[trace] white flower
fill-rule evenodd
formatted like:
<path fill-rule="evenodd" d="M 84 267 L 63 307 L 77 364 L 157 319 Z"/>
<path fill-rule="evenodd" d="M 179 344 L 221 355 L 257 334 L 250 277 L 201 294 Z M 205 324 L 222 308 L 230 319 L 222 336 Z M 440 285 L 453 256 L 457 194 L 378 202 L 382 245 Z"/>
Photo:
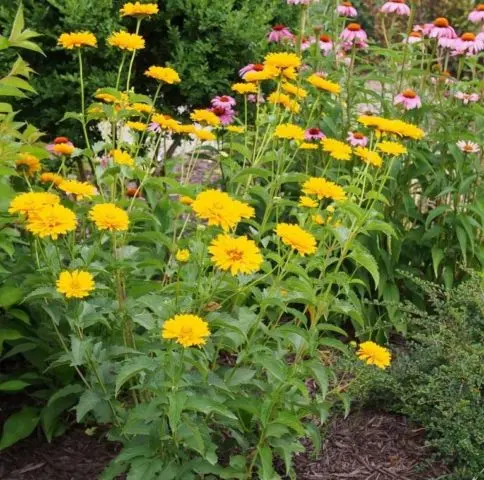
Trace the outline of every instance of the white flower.
<path fill-rule="evenodd" d="M 479 145 L 473 142 L 461 140 L 457 142 L 457 144 L 458 148 L 463 152 L 467 154 L 472 153 L 476 153 L 476 154 L 480 152 L 480 148 Z"/>

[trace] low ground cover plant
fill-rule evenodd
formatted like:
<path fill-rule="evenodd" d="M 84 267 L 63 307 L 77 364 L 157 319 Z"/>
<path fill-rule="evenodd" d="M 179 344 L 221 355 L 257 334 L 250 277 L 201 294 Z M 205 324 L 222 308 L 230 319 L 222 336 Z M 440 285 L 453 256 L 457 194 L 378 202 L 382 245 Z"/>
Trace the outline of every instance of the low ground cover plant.
<path fill-rule="evenodd" d="M 3 148 L 12 150 L 1 176 L 6 193 L 3 212 L 2 335 L 9 358 L 20 355 L 39 367 L 33 352 L 47 365 L 36 374 L 52 377 L 51 388 L 38 394 L 51 410 L 28 406 L 5 423 L 1 448 L 30 433 L 40 420 L 49 438 L 63 428 L 56 422 L 61 412 L 74 411 L 78 422 L 91 421 L 110 426 L 110 438 L 124 443 L 124 450 L 105 473 L 107 479 L 127 470 L 129 479 L 253 478 L 271 479 L 294 475 L 292 457 L 304 448 L 300 440 L 307 436 L 319 450 L 320 429 L 337 403 L 349 411 L 348 389 L 359 361 L 383 370 L 391 364 L 391 351 L 383 345 L 392 329 L 406 330 L 407 323 L 397 307 L 401 294 L 418 303 L 422 296 L 396 267 L 451 285 L 464 273 L 458 262 L 480 266 L 482 217 L 478 136 L 482 131 L 478 87 L 482 34 L 463 33 L 459 38 L 445 18 L 414 28 L 415 5 L 390 1 L 381 6 L 386 45 L 370 45 L 366 32 L 352 19 L 358 14 L 353 6 L 293 1 L 286 8 L 298 8 L 299 30 L 276 24 L 267 34 L 268 54 L 239 70 L 240 80 L 212 99 L 208 107 L 193 109 L 178 118 L 168 115 L 163 101 L 166 89 L 178 88 L 185 80 L 174 65 L 150 65 L 143 71 L 155 94 L 138 91 L 132 75 L 141 51 L 150 48 L 142 29 L 160 13 L 156 3 L 125 3 L 120 16 L 134 23 L 134 29 L 119 29 L 102 38 L 89 31 L 62 32 L 56 42 L 78 61 L 80 112 L 66 112 L 64 120 L 79 126 L 83 142 L 59 136 L 40 148 L 36 131 L 18 124 L 2 137 Z M 90 53 L 103 42 L 118 55 L 111 85 L 101 85 L 92 97 L 84 88 Z M 2 379 L 5 391 L 28 391 L 37 382 L 14 372 Z M 343 377 L 337 374 L 332 362 L 335 352 L 353 359 Z M 397 32 L 392 16 L 408 17 L 407 32 Z M 186 148 L 182 154 L 170 158 L 171 144 L 181 138 Z M 11 33 L 24 31 L 21 10 Z M 1 119 L 4 126 L 14 117 L 8 111 Z M 195 174 L 207 178 L 203 183 L 192 183 Z M 209 172 L 199 172 L 201 164 L 209 165 Z"/>

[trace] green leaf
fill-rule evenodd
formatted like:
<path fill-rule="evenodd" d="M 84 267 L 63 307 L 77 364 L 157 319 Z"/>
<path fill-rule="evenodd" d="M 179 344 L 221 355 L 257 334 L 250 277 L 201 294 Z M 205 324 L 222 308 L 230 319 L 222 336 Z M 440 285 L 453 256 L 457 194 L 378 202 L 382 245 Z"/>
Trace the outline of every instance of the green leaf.
<path fill-rule="evenodd" d="M 21 380 L 17 380 L 15 379 L 13 380 L 9 380 L 0 384 L 0 391 L 19 391 L 30 385 L 30 383 L 25 382 Z"/>
<path fill-rule="evenodd" d="M 198 397 L 191 397 L 186 401 L 185 408 L 188 410 L 192 410 L 199 411 L 207 415 L 212 413 L 216 413 L 225 417 L 235 420 L 238 418 L 234 413 L 222 404 L 214 400 L 208 398 Z"/>
<path fill-rule="evenodd" d="M 6 309 L 20 302 L 23 297 L 23 290 L 20 288 L 12 286 L 6 286 L 0 288 L 0 307 Z"/>
<path fill-rule="evenodd" d="M 187 395 L 180 391 L 174 393 L 170 393 L 168 396 L 169 405 L 168 412 L 168 418 L 171 430 L 175 434 L 177 430 L 181 417 L 182 412 L 185 406 L 187 399 Z"/>
<path fill-rule="evenodd" d="M 466 266 L 467 262 L 467 236 L 466 232 L 461 226 L 457 226 L 456 229 L 456 233 L 458 241 L 460 246 L 461 252 L 464 262 L 464 266 Z"/>
<path fill-rule="evenodd" d="M 11 41 L 15 42 L 22 32 L 24 30 L 25 24 L 22 5 L 20 5 L 17 10 L 15 18 L 12 27 L 11 33 L 9 39 L 9 41 Z"/>
<path fill-rule="evenodd" d="M 360 266 L 364 268 L 369 271 L 373 278 L 376 287 L 378 286 L 379 280 L 379 275 L 378 266 L 376 261 L 372 254 L 364 247 L 361 244 L 355 243 L 352 250 L 348 256 L 348 257 L 352 259 Z"/>
<path fill-rule="evenodd" d="M 308 366 L 317 383 L 320 388 L 323 398 L 325 398 L 328 392 L 329 382 L 329 378 L 327 368 L 318 361 L 314 359 Z"/>
<path fill-rule="evenodd" d="M 432 259 L 434 272 L 436 278 L 438 278 L 438 272 L 439 266 L 441 262 L 444 257 L 444 250 L 440 248 L 437 246 L 433 246 L 431 250 Z"/>
<path fill-rule="evenodd" d="M 142 356 L 130 360 L 122 366 L 116 378 L 115 396 L 117 396 L 122 386 L 128 381 L 139 373 L 145 370 L 154 371 L 157 365 L 155 360 L 150 357 Z"/>
<path fill-rule="evenodd" d="M 23 336 L 19 331 L 12 329 L 1 328 L 0 331 L 0 354 L 2 353 L 3 349 L 3 342 L 6 340 L 16 340 L 24 337 Z"/>
<path fill-rule="evenodd" d="M 50 397 L 48 402 L 47 405 L 49 405 L 53 403 L 59 399 L 64 397 L 76 395 L 83 391 L 84 387 L 78 384 L 71 384 L 73 385 L 68 385 L 60 389 L 56 392 Z"/>
<path fill-rule="evenodd" d="M 450 206 L 448 205 L 441 205 L 430 211 L 427 217 L 425 224 L 427 230 L 430 224 L 434 219 L 450 210 Z"/>
<path fill-rule="evenodd" d="M 239 369 L 229 371 L 228 375 L 226 375 L 225 381 L 228 386 L 235 386 L 249 383 L 254 376 L 256 372 L 253 370 L 246 368 L 237 368 Z"/>
<path fill-rule="evenodd" d="M 29 436 L 34 431 L 39 421 L 39 413 L 37 409 L 29 407 L 25 407 L 19 412 L 17 412 L 10 416 L 4 423 L 2 436 L 0 440 L 0 450 L 3 450 L 17 442 Z"/>
<path fill-rule="evenodd" d="M 90 390 L 86 390 L 81 396 L 78 403 L 76 407 L 76 419 L 79 424 L 86 415 L 86 414 L 93 410 L 101 401 L 101 397 L 95 392 Z"/>
<path fill-rule="evenodd" d="M 259 478 L 262 480 L 274 480 L 280 477 L 274 472 L 273 465 L 273 460 L 272 451 L 269 446 L 258 446 L 258 452 L 261 462 L 259 470 Z"/>
<path fill-rule="evenodd" d="M 302 424 L 296 416 L 288 412 L 281 412 L 270 424 L 281 424 L 286 426 L 290 428 L 294 431 L 301 436 L 304 436 L 306 432 Z"/>

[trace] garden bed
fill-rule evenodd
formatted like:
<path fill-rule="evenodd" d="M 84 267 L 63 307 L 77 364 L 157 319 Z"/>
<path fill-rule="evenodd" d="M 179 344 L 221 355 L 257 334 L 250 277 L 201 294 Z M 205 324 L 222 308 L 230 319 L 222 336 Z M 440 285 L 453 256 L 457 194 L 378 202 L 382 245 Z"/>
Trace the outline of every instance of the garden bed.
<path fill-rule="evenodd" d="M 309 452 L 297 456 L 295 461 L 298 480 L 336 480 L 340 479 L 363 480 L 427 480 L 439 478 L 448 472 L 443 466 L 429 459 L 431 455 L 424 443 L 424 430 L 408 423 L 405 417 L 369 410 L 352 414 L 347 420 L 339 418 L 333 421 L 325 441 L 323 452 L 315 458 Z M 47 443 L 40 433 L 25 440 L 3 453 L 0 465 L 0 480 L 81 480 L 97 478 L 109 462 L 121 450 L 119 445 L 107 441 L 97 433 L 88 436 L 81 428 L 74 428 L 62 437 L 54 439 L 51 444 Z"/>

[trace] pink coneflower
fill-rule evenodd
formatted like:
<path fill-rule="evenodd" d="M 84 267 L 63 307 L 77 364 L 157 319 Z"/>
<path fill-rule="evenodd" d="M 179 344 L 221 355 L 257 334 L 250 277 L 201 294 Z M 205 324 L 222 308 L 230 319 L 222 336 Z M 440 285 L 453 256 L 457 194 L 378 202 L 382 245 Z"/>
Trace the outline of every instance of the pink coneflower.
<path fill-rule="evenodd" d="M 231 124 L 234 120 L 234 119 L 236 112 L 229 107 L 222 107 L 218 106 L 220 107 L 215 107 L 208 109 L 212 112 L 219 118 L 223 126 Z"/>
<path fill-rule="evenodd" d="M 484 22 L 484 4 L 481 3 L 476 6 L 473 11 L 469 14 L 468 19 L 471 22 L 476 24 L 479 23 Z"/>
<path fill-rule="evenodd" d="M 368 38 L 366 32 L 362 29 L 360 25 L 356 23 L 351 23 L 342 31 L 340 38 L 344 41 L 351 42 L 358 41 L 362 42 L 366 42 L 367 38 Z"/>
<path fill-rule="evenodd" d="M 321 34 L 319 38 L 319 46 L 324 55 L 328 55 L 328 54 L 333 48 L 333 43 L 331 37 L 325 34 Z"/>
<path fill-rule="evenodd" d="M 289 40 L 293 38 L 293 34 L 291 33 L 287 27 L 281 24 L 276 24 L 278 25 L 273 26 L 271 30 L 268 35 L 268 41 L 278 43 L 283 41 L 289 39 Z"/>
<path fill-rule="evenodd" d="M 366 136 L 359 132 L 349 132 L 348 135 L 347 140 L 351 146 L 355 147 L 358 146 L 365 147 L 368 143 L 368 139 Z"/>
<path fill-rule="evenodd" d="M 440 17 L 433 22 L 432 27 L 427 35 L 431 38 L 438 38 L 436 39 L 445 38 L 456 38 L 457 36 L 454 29 L 450 26 L 449 22 L 446 18 Z M 424 32 L 425 35 L 425 29 Z"/>
<path fill-rule="evenodd" d="M 343 2 L 337 7 L 336 12 L 337 10 L 338 15 L 346 17 L 357 17 L 358 14 L 356 8 L 354 8 L 351 2 Z"/>
<path fill-rule="evenodd" d="M 239 70 L 239 76 L 242 78 L 244 78 L 245 74 L 251 71 L 261 71 L 264 69 L 264 65 L 262 64 L 248 64 L 248 65 L 244 67 Z"/>
<path fill-rule="evenodd" d="M 58 145 L 66 145 L 70 147 L 74 147 L 73 143 L 66 137 L 56 137 L 52 143 L 46 145 L 45 149 L 51 153 L 51 154 L 55 155 L 60 156 L 64 154 L 61 149 L 57 148 L 55 148 L 57 144 Z"/>
<path fill-rule="evenodd" d="M 484 40 L 482 40 L 477 36 L 473 33 L 468 32 L 463 34 L 460 38 L 456 39 L 451 47 L 453 50 L 452 55 L 463 55 L 465 54 L 469 56 L 474 55 L 483 50 L 484 50 Z"/>
<path fill-rule="evenodd" d="M 312 45 L 314 44 L 316 40 L 315 39 L 314 37 L 302 37 L 301 42 L 301 50 L 305 51 L 306 50 Z M 296 36 L 294 36 L 293 41 L 294 44 L 296 44 L 298 39 Z"/>
<path fill-rule="evenodd" d="M 471 153 L 476 154 L 480 152 L 480 149 L 479 145 L 473 142 L 461 140 L 457 142 L 457 144 L 458 148 L 464 153 L 469 154 Z"/>
<path fill-rule="evenodd" d="M 308 141 L 315 140 L 320 140 L 326 137 L 322 131 L 318 128 L 310 128 L 306 130 L 304 135 L 304 139 Z"/>
<path fill-rule="evenodd" d="M 213 107 L 230 108 L 236 105 L 236 101 L 233 97 L 225 95 L 221 96 L 217 96 L 211 100 L 211 104 Z"/>
<path fill-rule="evenodd" d="M 462 101 L 466 105 L 470 103 L 478 102 L 480 98 L 480 96 L 476 93 L 468 94 L 460 91 L 455 94 L 455 98 L 456 98 Z"/>
<path fill-rule="evenodd" d="M 408 42 L 410 44 L 420 43 L 423 39 L 423 36 L 421 32 L 417 31 L 414 31 L 410 33 L 410 34 L 405 40 L 404 38 L 404 42 Z"/>
<path fill-rule="evenodd" d="M 396 96 L 394 104 L 396 105 L 400 104 L 407 110 L 419 108 L 422 106 L 421 100 L 417 93 L 410 89 L 406 89 L 400 94 Z"/>
<path fill-rule="evenodd" d="M 394 13 L 398 15 L 405 16 L 410 16 L 410 8 L 406 5 L 405 0 L 392 0 L 387 2 L 382 6 L 380 12 L 390 14 Z"/>
<path fill-rule="evenodd" d="M 151 122 L 148 127 L 147 130 L 151 132 L 158 133 L 160 133 L 162 130 L 160 125 L 156 122 Z"/>
<path fill-rule="evenodd" d="M 341 46 L 344 52 L 350 52 L 353 48 L 354 47 L 357 49 L 364 49 L 368 48 L 368 43 L 365 41 L 359 41 L 351 42 L 347 41 L 342 43 Z"/>
<path fill-rule="evenodd" d="M 257 103 L 261 104 L 265 103 L 264 95 L 260 94 L 257 96 L 254 94 L 250 94 L 247 96 L 247 100 L 251 103 Z"/>

